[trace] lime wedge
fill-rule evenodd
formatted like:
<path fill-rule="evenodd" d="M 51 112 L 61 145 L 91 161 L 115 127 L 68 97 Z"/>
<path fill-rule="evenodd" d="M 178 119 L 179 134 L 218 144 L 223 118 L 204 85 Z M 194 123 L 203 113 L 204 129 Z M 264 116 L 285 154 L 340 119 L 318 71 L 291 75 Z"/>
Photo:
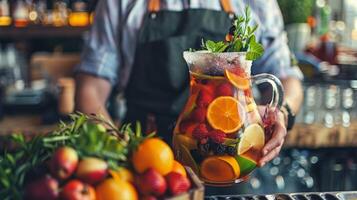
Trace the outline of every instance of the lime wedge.
<path fill-rule="evenodd" d="M 243 177 L 247 175 L 255 169 L 257 164 L 256 163 L 255 161 L 243 156 L 237 156 L 235 157 L 240 167 L 240 176 Z"/>

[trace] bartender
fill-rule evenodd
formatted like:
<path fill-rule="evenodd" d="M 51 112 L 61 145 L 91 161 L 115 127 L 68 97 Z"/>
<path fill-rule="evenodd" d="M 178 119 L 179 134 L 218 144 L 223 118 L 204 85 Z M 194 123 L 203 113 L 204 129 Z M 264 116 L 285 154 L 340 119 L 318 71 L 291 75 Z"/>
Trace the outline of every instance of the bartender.
<path fill-rule="evenodd" d="M 265 53 L 260 59 L 253 62 L 252 74 L 269 73 L 279 77 L 285 89 L 285 104 L 277 115 L 277 119 L 274 125 L 273 137 L 267 143 L 262 151 L 263 156 L 258 164 L 262 166 L 278 155 L 283 144 L 287 131 L 293 124 L 294 114 L 298 112 L 302 100 L 301 73 L 296 67 L 291 66 L 290 55 L 283 29 L 283 23 L 281 13 L 275 0 L 138 0 L 134 1 L 126 0 L 100 0 L 97 6 L 95 21 L 86 40 L 81 62 L 76 71 L 76 103 L 77 109 L 85 113 L 99 113 L 109 117 L 106 105 L 110 95 L 116 87 L 125 95 L 127 111 L 123 122 L 134 122 L 138 120 L 145 126 L 149 120 L 155 123 L 159 136 L 170 142 L 172 128 L 188 97 L 188 70 L 182 56 L 183 51 L 190 48 L 199 49 L 202 38 L 216 40 L 222 40 L 232 24 L 232 18 L 233 14 L 243 15 L 246 6 L 250 6 L 252 23 L 258 24 L 257 39 L 265 46 Z"/>

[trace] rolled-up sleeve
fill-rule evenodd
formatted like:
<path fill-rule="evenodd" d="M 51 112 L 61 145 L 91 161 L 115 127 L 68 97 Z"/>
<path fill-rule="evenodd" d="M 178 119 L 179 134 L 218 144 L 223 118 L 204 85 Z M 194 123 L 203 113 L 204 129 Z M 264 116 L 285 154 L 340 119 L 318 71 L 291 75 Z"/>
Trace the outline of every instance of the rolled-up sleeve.
<path fill-rule="evenodd" d="M 118 2 L 121 1 L 113 0 L 99 0 L 96 10 L 95 20 L 88 35 L 86 35 L 85 40 L 84 47 L 82 52 L 80 64 L 76 67 L 75 72 L 78 73 L 85 73 L 89 74 L 106 79 L 113 84 L 117 83 L 119 66 L 118 45 L 118 27 Z"/>
<path fill-rule="evenodd" d="M 290 51 L 287 44 L 287 38 L 286 34 L 283 29 L 284 26 L 281 13 L 278 5 L 276 0 L 258 0 L 255 6 L 257 6 L 256 11 L 259 18 L 259 33 L 260 37 L 259 38 L 265 49 L 263 56 L 257 60 L 253 62 L 252 70 L 253 74 L 264 73 L 270 73 L 276 76 L 281 79 L 290 77 L 294 77 L 299 79 L 303 79 L 303 76 L 300 70 L 297 66 L 292 66 L 291 60 L 291 56 Z"/>

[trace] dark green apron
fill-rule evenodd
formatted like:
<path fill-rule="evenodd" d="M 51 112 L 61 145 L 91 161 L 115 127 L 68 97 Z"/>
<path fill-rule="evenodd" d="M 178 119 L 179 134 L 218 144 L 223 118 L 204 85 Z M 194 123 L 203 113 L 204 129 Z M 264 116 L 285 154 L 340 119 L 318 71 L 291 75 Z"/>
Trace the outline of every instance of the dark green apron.
<path fill-rule="evenodd" d="M 231 25 L 230 15 L 223 11 L 219 11 L 202 9 L 192 9 L 180 11 L 160 11 L 156 13 L 149 13 L 145 16 L 142 28 L 137 42 L 135 59 L 128 85 L 126 89 L 125 94 L 127 101 L 127 113 L 124 121 L 132 123 L 139 120 L 146 129 L 148 117 L 151 123 L 155 123 L 158 135 L 171 144 L 172 131 L 175 121 L 180 113 L 188 97 L 189 91 L 189 72 L 186 64 L 183 58 L 183 51 L 188 50 L 190 48 L 199 49 L 200 47 L 202 38 L 214 40 L 223 40 L 226 32 Z"/>

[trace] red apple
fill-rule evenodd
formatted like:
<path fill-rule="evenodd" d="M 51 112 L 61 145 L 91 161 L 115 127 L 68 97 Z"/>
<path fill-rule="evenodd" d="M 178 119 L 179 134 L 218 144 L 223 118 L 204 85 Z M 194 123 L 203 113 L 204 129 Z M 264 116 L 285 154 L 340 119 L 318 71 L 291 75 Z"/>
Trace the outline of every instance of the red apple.
<path fill-rule="evenodd" d="M 107 176 L 108 171 L 108 167 L 107 163 L 103 160 L 93 157 L 87 157 L 80 161 L 76 172 L 76 176 L 83 181 L 92 185 L 101 181 Z"/>
<path fill-rule="evenodd" d="M 75 179 L 68 182 L 63 188 L 60 194 L 60 199 L 63 200 L 95 200 L 95 191 L 93 187 L 88 184 L 87 184 Z"/>
<path fill-rule="evenodd" d="M 50 200 L 54 200 L 58 198 L 59 185 L 57 181 L 57 180 L 48 175 L 45 176 L 30 183 L 26 186 L 25 191 L 25 199 L 30 200 L 36 200 L 43 199 Z"/>
<path fill-rule="evenodd" d="M 165 176 L 168 186 L 168 189 L 173 196 L 175 196 L 185 192 L 188 191 L 191 186 L 191 183 L 189 179 L 181 174 L 176 172 L 170 172 L 169 174 Z"/>
<path fill-rule="evenodd" d="M 78 164 L 78 155 L 76 151 L 73 148 L 69 147 L 62 147 L 58 149 L 57 149 L 53 155 L 50 161 L 49 166 L 50 171 L 53 176 L 61 180 L 64 180 L 70 177 L 74 172 Z"/>
<path fill-rule="evenodd" d="M 150 168 L 142 174 L 137 177 L 136 181 L 138 190 L 139 190 L 141 194 L 149 196 L 149 195 L 160 196 L 164 194 L 166 190 L 167 186 L 166 182 L 163 176 L 158 172 L 152 168 Z"/>

